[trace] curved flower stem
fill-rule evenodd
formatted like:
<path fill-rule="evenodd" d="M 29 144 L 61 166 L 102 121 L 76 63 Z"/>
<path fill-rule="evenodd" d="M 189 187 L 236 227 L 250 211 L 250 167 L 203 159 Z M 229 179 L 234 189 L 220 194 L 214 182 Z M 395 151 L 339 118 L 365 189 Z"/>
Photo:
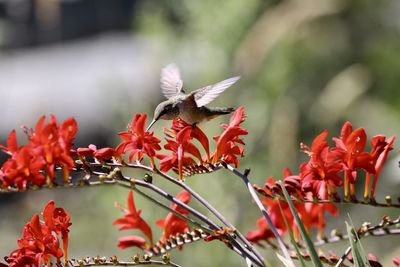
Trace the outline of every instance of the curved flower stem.
<path fill-rule="evenodd" d="M 227 164 L 223 164 L 223 167 L 242 179 L 242 180 L 245 184 L 251 196 L 260 210 L 264 217 L 266 219 L 271 230 L 275 236 L 282 251 L 286 259 L 290 260 L 291 262 L 291 258 L 286 246 L 274 225 L 264 206 L 261 202 L 255 190 L 251 184 L 247 176 L 249 171 L 249 170 L 245 173 L 243 174 L 238 171 L 233 167 Z"/>
<path fill-rule="evenodd" d="M 371 206 L 375 207 L 388 208 L 400 208 L 400 203 L 381 203 L 371 199 L 370 198 L 368 202 L 362 201 L 360 201 L 354 198 L 348 201 L 344 201 L 340 198 L 336 199 L 323 200 L 319 199 L 299 198 L 291 197 L 291 200 L 296 202 L 303 203 L 307 203 L 324 204 L 328 203 L 345 204 L 354 204 Z M 257 185 L 253 185 L 253 186 L 258 193 L 270 199 L 274 199 L 285 200 L 280 194 L 269 195 L 267 194 L 263 191 L 259 189 Z"/>
<path fill-rule="evenodd" d="M 189 223 L 190 226 L 201 229 L 208 233 L 209 234 L 213 232 L 214 231 L 207 226 L 202 225 L 188 217 L 173 209 L 163 203 L 152 197 L 146 194 L 140 190 L 136 188 L 133 189 L 133 190 L 140 195 L 145 198 L 156 204 L 165 209 L 173 213 L 181 219 Z"/>
<path fill-rule="evenodd" d="M 389 235 L 400 235 L 400 229 L 387 229 L 383 230 L 376 230 L 369 232 L 362 236 L 359 237 L 379 237 Z M 319 240 L 314 242 L 314 246 L 323 246 L 321 245 L 336 243 L 342 241 L 348 240 L 348 235 L 346 234 L 341 236 L 336 236 L 329 238 L 325 240 Z"/>
<path fill-rule="evenodd" d="M 349 246 L 339 260 L 336 264 L 335 267 L 340 267 L 344 262 L 349 254 L 350 254 L 351 250 L 351 246 Z"/>
<path fill-rule="evenodd" d="M 140 180 L 133 179 L 133 180 L 126 176 L 120 175 L 119 177 L 115 177 L 119 185 L 132 189 L 136 185 L 144 187 L 149 189 L 172 202 L 176 204 L 207 224 L 215 231 L 217 230 L 221 230 L 221 228 L 207 217 L 191 207 L 185 204 L 171 195 L 159 188 L 153 184 Z M 251 252 L 253 251 L 248 251 L 230 235 L 228 233 L 227 237 L 231 242 L 233 247 L 236 247 L 236 252 L 240 252 L 239 254 L 243 257 L 249 259 L 256 264 L 261 267 L 265 266 L 263 261 L 259 261 L 257 257 Z M 96 175 L 106 175 L 105 173 L 92 171 L 92 173 Z"/>
<path fill-rule="evenodd" d="M 119 261 L 107 260 L 99 261 L 92 258 L 87 260 L 86 259 L 76 260 L 69 260 L 66 265 L 60 264 L 56 264 L 56 266 L 61 267 L 74 266 L 72 267 L 91 266 L 128 266 L 149 265 L 157 265 L 168 266 L 179 267 L 181 266 L 171 261 L 167 262 L 156 260 L 148 259 L 150 260 L 128 261 Z"/>
<path fill-rule="evenodd" d="M 252 244 L 245 238 L 243 234 L 236 229 L 231 223 L 208 202 L 196 192 L 184 183 L 155 168 L 152 168 L 141 164 L 141 163 L 134 164 L 122 163 L 124 164 L 116 163 L 108 163 L 105 165 L 116 167 L 122 167 L 135 168 L 145 170 L 149 172 L 154 173 L 164 178 L 187 191 L 188 192 L 205 207 L 219 219 L 223 223 L 228 227 L 233 230 L 233 232 L 245 245 L 250 251 L 254 253 L 260 262 L 264 262 L 264 260 L 260 253 L 256 250 Z"/>

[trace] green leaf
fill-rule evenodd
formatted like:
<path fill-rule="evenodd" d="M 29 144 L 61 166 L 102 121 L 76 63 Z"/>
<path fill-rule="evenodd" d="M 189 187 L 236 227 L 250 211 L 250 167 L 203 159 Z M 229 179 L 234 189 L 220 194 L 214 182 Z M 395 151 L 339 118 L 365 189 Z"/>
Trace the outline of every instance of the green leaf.
<path fill-rule="evenodd" d="M 276 253 L 277 256 L 279 260 L 283 263 L 285 267 L 295 267 L 295 266 L 293 262 L 294 261 L 290 261 L 288 260 L 284 257 L 278 253 Z"/>
<path fill-rule="evenodd" d="M 301 220 L 300 219 L 292 201 L 286 189 L 282 180 L 281 179 L 280 183 L 282 190 L 286 200 L 289 205 L 292 214 L 296 221 L 298 226 L 299 226 L 300 232 L 303 238 L 304 239 L 309 253 L 314 266 L 317 267 L 323 267 L 322 263 L 315 249 L 314 245 L 309 236 Z"/>
<path fill-rule="evenodd" d="M 298 258 L 300 262 L 302 267 L 306 267 L 306 264 L 301 253 L 297 243 L 294 237 L 294 235 L 292 229 L 289 225 L 279 201 L 278 199 L 278 205 L 284 221 L 285 225 L 289 232 L 290 237 L 292 244 L 294 247 Z M 280 256 L 279 253 L 278 255 Z"/>
<path fill-rule="evenodd" d="M 368 257 L 364 250 L 362 246 L 359 238 L 356 231 L 353 226 L 351 226 L 346 222 L 345 221 L 350 243 L 352 250 L 353 259 L 355 267 L 366 267 L 371 266 L 369 262 Z"/>

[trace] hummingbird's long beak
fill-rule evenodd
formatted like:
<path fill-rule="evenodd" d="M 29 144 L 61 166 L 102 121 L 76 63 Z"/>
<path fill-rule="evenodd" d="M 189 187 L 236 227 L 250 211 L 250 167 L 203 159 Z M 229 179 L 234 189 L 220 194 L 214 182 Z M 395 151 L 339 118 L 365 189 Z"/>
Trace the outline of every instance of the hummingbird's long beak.
<path fill-rule="evenodd" d="M 157 120 L 153 119 L 149 126 L 147 127 L 146 131 L 149 131 L 150 129 Z"/>

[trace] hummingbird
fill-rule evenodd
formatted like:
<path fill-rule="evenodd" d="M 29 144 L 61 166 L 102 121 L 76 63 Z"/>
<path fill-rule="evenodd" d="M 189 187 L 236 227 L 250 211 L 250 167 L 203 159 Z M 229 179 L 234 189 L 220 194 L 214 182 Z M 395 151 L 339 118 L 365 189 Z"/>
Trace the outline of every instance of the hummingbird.
<path fill-rule="evenodd" d="M 227 79 L 214 84 L 203 87 L 188 94 L 187 95 L 183 89 L 183 81 L 182 81 L 179 69 L 175 64 L 170 64 L 162 69 L 161 73 L 160 82 L 161 92 L 168 100 L 161 102 L 155 109 L 153 119 L 146 131 L 147 131 L 152 127 L 154 123 L 161 119 L 166 120 L 171 120 L 178 117 L 187 123 L 193 125 L 193 126 L 203 121 L 212 119 L 220 115 L 229 114 L 233 112 L 236 108 L 218 107 L 207 107 L 205 106 L 216 98 L 220 94 L 240 79 L 240 77 L 238 76 Z"/>

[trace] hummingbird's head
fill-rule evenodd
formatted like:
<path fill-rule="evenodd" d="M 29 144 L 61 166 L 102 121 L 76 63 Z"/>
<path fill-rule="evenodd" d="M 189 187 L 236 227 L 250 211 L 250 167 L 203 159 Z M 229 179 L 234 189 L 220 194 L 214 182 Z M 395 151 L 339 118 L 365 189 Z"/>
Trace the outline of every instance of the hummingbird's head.
<path fill-rule="evenodd" d="M 167 120 L 171 120 L 175 118 L 179 113 L 179 108 L 177 105 L 176 101 L 170 100 L 166 100 L 168 101 L 161 102 L 156 108 L 154 112 L 154 115 L 153 120 L 148 127 L 146 131 L 147 131 L 151 128 L 154 123 L 160 119 Z"/>

